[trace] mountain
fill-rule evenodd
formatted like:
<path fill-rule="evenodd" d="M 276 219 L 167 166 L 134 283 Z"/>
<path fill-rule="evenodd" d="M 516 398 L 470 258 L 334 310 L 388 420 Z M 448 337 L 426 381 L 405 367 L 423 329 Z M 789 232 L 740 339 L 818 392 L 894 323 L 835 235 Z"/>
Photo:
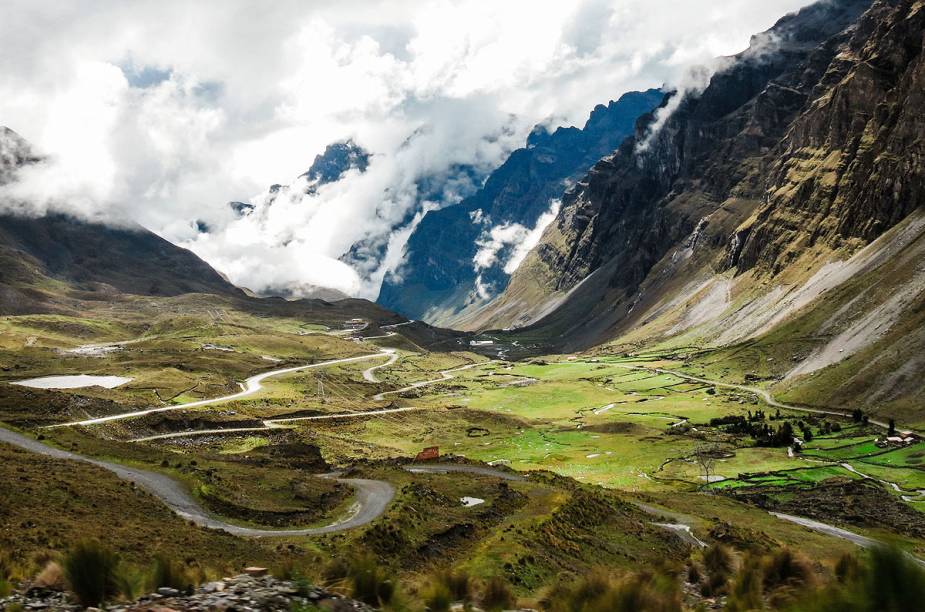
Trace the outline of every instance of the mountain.
<path fill-rule="evenodd" d="M 350 140 L 342 142 L 328 145 L 323 153 L 316 156 L 309 170 L 303 174 L 310 182 L 318 184 L 325 184 L 337 181 L 349 170 L 355 169 L 362 173 L 367 170 L 370 154 Z"/>
<path fill-rule="evenodd" d="M 922 103 L 925 68 L 921 55 L 925 16 L 920 3 L 912 0 L 834 0 L 815 4 L 784 18 L 716 74 L 702 92 L 667 98 L 660 110 L 641 119 L 635 131 L 614 156 L 602 159 L 564 198 L 560 213 L 514 275 L 505 293 L 466 321 L 469 328 L 521 328 L 515 335 L 544 339 L 550 347 L 568 351 L 606 342 L 626 348 L 644 345 L 728 347 L 729 367 L 763 372 L 777 380 L 781 392 L 822 405 L 846 407 L 860 404 L 872 410 L 921 405 L 923 368 L 925 293 L 925 219 L 922 211 L 925 107 Z M 763 346 L 755 361 L 743 366 L 740 355 L 754 353 Z"/>
<path fill-rule="evenodd" d="M 314 195 L 321 186 L 339 181 L 351 169 L 363 174 L 369 166 L 370 154 L 351 140 L 329 144 L 322 153 L 316 156 L 308 170 L 302 174 L 290 185 L 275 184 L 270 186 L 260 202 L 235 201 L 227 203 L 237 217 L 247 216 L 259 210 L 268 208 L 280 197 L 288 197 L 299 200 L 305 195 Z"/>
<path fill-rule="evenodd" d="M 144 295 L 169 296 L 195 292 L 239 296 L 243 293 L 190 251 L 176 246 L 140 226 L 114 227 L 84 221 L 61 214 L 50 214 L 39 218 L 3 213 L 0 217 L 0 286 L 0 311 L 7 313 L 27 311 L 47 298 L 35 288 L 62 282 L 78 290 L 105 295 L 114 292 Z M 41 159 L 33 153 L 27 142 L 10 129 L 0 127 L 0 184 L 14 180 L 17 168 L 26 163 L 41 163 Z"/>
<path fill-rule="evenodd" d="M 531 133 L 525 147 L 514 151 L 500 167 L 489 175 L 482 188 L 458 204 L 427 212 L 407 241 L 403 265 L 385 277 L 378 300 L 382 305 L 411 317 L 441 324 L 451 323 L 463 313 L 484 303 L 505 288 L 511 271 L 525 252 L 524 243 L 532 234 L 538 238 L 543 223 L 552 218 L 557 199 L 568 184 L 583 173 L 602 156 L 611 152 L 631 133 L 637 118 L 657 106 L 664 95 L 658 90 L 625 94 L 619 100 L 595 107 L 583 128 L 561 127 L 551 133 L 541 125 Z"/>

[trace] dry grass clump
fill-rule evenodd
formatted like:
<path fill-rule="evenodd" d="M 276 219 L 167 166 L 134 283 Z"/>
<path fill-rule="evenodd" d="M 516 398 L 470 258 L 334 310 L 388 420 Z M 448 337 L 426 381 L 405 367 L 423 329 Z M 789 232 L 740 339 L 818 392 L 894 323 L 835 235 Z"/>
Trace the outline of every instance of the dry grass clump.
<path fill-rule="evenodd" d="M 604 570 L 597 570 L 571 583 L 556 586 L 547 597 L 543 607 L 550 612 L 681 612 L 682 608 L 680 591 L 676 577 L 654 572 L 642 572 L 621 576 L 615 576 Z"/>

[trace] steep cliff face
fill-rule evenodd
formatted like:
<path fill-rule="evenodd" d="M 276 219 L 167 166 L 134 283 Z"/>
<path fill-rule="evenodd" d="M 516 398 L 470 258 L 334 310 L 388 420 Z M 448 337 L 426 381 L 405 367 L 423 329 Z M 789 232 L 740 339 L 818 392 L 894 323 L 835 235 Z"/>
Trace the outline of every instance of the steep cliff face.
<path fill-rule="evenodd" d="M 542 223 L 549 219 L 564 188 L 603 155 L 610 153 L 633 129 L 636 119 L 659 104 L 664 95 L 658 90 L 625 94 L 617 101 L 595 107 L 583 128 L 558 128 L 552 133 L 539 125 L 529 137 L 525 148 L 514 151 L 503 165 L 491 174 L 478 192 L 458 204 L 427 213 L 407 242 L 405 262 L 399 270 L 385 278 L 378 302 L 410 316 L 434 322 L 449 323 L 502 291 L 523 253 L 518 251 L 533 231 L 538 238 Z"/>
<path fill-rule="evenodd" d="M 925 65 L 921 57 L 925 13 L 920 2 L 880 2 L 859 22 L 855 36 L 843 47 L 824 75 L 817 94 L 775 149 L 776 158 L 770 169 L 766 202 L 752 219 L 738 228 L 741 244 L 730 251 L 730 262 L 740 272 L 760 266 L 775 272 L 782 269 L 820 242 L 834 249 L 844 244 L 866 244 L 900 221 L 923 202 L 925 154 Z"/>
<path fill-rule="evenodd" d="M 925 303 L 925 224 L 923 66 L 921 51 L 925 27 L 925 4 L 919 0 L 843 1 L 820 2 L 784 19 L 712 78 L 701 94 L 687 95 L 653 136 L 659 113 L 641 119 L 635 134 L 614 156 L 603 159 L 564 199 L 562 211 L 516 274 L 504 295 L 469 319 L 469 327 L 521 327 L 511 335 L 547 342 L 550 348 L 569 351 L 607 342 L 622 349 L 643 345 L 716 347 L 734 370 L 745 363 L 779 380 L 776 388 L 794 400 L 841 408 L 859 405 L 875 411 L 912 410 L 925 396 L 925 382 L 910 373 L 920 369 L 925 340 L 921 326 Z"/>
<path fill-rule="evenodd" d="M 694 263 L 718 265 L 716 248 L 725 248 L 734 229 L 754 212 L 764 197 L 766 171 L 775 160 L 772 152 L 808 102 L 820 94 L 816 90 L 852 32 L 859 16 L 871 3 L 866 0 L 843 0 L 815 4 L 783 19 L 765 34 L 754 37 L 749 49 L 730 60 L 728 66 L 715 74 L 702 92 L 682 94 L 680 101 L 666 100 L 664 108 L 640 121 L 633 138 L 626 140 L 615 155 L 601 160 L 563 200 L 563 211 L 516 274 L 504 296 L 469 321 L 471 327 L 503 327 L 528 325 L 543 319 L 541 324 L 573 346 L 586 345 L 618 334 L 657 292 L 641 292 L 656 266 L 672 249 L 686 241 L 690 252 L 659 269 L 661 285 L 679 281 L 679 267 L 695 268 Z"/>

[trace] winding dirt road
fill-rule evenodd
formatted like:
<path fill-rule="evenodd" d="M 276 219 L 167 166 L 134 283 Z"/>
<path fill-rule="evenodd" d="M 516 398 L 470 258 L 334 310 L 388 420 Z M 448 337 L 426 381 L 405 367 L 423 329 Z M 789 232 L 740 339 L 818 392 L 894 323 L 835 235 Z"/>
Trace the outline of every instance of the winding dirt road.
<path fill-rule="evenodd" d="M 286 368 L 270 371 L 250 377 L 244 383 L 240 392 L 224 396 L 181 404 L 154 408 L 58 424 L 47 426 L 49 428 L 95 425 L 115 421 L 140 417 L 150 414 L 180 410 L 210 405 L 241 399 L 252 395 L 258 392 L 263 388 L 261 383 L 267 379 L 291 373 L 383 357 L 390 354 L 386 349 L 376 353 Z"/>
<path fill-rule="evenodd" d="M 442 378 L 416 382 L 399 389 L 378 393 L 371 398 L 377 401 L 382 400 L 388 395 L 398 394 L 415 389 L 445 381 L 450 380 L 454 378 L 453 373 L 488 364 L 496 360 L 488 360 L 490 361 L 478 362 L 438 372 Z"/>
<path fill-rule="evenodd" d="M 110 471 L 123 480 L 130 481 L 160 499 L 178 515 L 200 526 L 222 530 L 235 535 L 253 537 L 269 537 L 318 535 L 355 528 L 367 524 L 381 515 L 394 496 L 394 488 L 387 482 L 367 479 L 339 478 L 332 474 L 326 476 L 353 487 L 356 497 L 354 504 L 345 516 L 328 525 L 310 528 L 283 530 L 275 530 L 245 527 L 228 523 L 209 515 L 177 481 L 164 474 L 91 458 L 53 447 L 4 428 L 0 428 L 0 441 L 40 454 L 58 459 L 77 461 L 94 465 Z"/>
<path fill-rule="evenodd" d="M 398 360 L 399 356 L 396 349 L 388 348 L 381 349 L 390 355 L 388 360 L 381 364 L 369 368 L 363 371 L 362 375 L 365 381 L 372 383 L 377 383 L 382 382 L 373 374 L 376 370 L 385 368 L 393 364 Z M 390 335 L 395 335 L 395 332 L 390 332 L 390 334 L 383 337 L 387 337 Z"/>
<path fill-rule="evenodd" d="M 261 537 L 312 536 L 347 530 L 366 525 L 382 515 L 396 493 L 391 483 L 379 480 L 352 478 L 340 478 L 337 473 L 321 475 L 352 487 L 355 492 L 355 500 L 346 515 L 329 524 L 317 527 L 281 530 L 246 527 L 229 523 L 208 514 L 176 480 L 164 474 L 91 458 L 50 446 L 16 432 L 0 427 L 0 441 L 39 454 L 57 459 L 78 461 L 106 469 L 122 479 L 131 482 L 158 498 L 179 516 L 200 526 L 224 531 L 238 536 Z M 523 476 L 479 466 L 447 464 L 432 465 L 410 465 L 403 468 L 412 473 L 465 473 L 493 477 L 511 481 L 523 481 Z"/>

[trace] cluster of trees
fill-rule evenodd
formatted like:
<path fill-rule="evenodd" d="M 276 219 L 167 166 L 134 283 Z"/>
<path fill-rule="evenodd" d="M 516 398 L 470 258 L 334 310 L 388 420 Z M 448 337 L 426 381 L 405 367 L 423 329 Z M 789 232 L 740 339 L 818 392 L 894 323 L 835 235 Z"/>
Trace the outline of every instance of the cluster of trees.
<path fill-rule="evenodd" d="M 796 429 L 789 421 L 782 417 L 779 410 L 768 419 L 764 411 L 759 409 L 754 412 L 748 411 L 748 416 L 736 415 L 729 415 L 711 419 L 709 423 L 711 427 L 722 428 L 724 432 L 735 435 L 749 436 L 755 440 L 757 446 L 772 447 L 797 446 L 794 432 L 798 429 L 803 442 L 809 442 L 817 435 L 828 435 L 834 432 L 840 432 L 842 428 L 839 423 L 826 421 L 818 424 L 818 419 L 811 417 L 806 421 L 800 420 L 796 422 Z M 854 421 L 867 423 L 867 416 L 855 409 Z M 766 421 L 784 421 L 775 428 Z M 891 432 L 895 432 L 895 425 L 891 418 Z M 812 427 L 818 425 L 818 433 L 814 434 Z"/>
<path fill-rule="evenodd" d="M 765 421 L 763 412 L 759 411 L 760 419 L 750 413 L 749 417 L 734 415 L 711 419 L 710 425 L 714 427 L 722 427 L 724 432 L 736 435 L 747 435 L 754 439 L 757 446 L 770 447 L 780 447 L 791 446 L 794 442 L 794 430 L 789 421 L 785 421 L 775 428 Z M 801 421 L 804 437 L 808 431 L 810 440 L 812 435 Z"/>

